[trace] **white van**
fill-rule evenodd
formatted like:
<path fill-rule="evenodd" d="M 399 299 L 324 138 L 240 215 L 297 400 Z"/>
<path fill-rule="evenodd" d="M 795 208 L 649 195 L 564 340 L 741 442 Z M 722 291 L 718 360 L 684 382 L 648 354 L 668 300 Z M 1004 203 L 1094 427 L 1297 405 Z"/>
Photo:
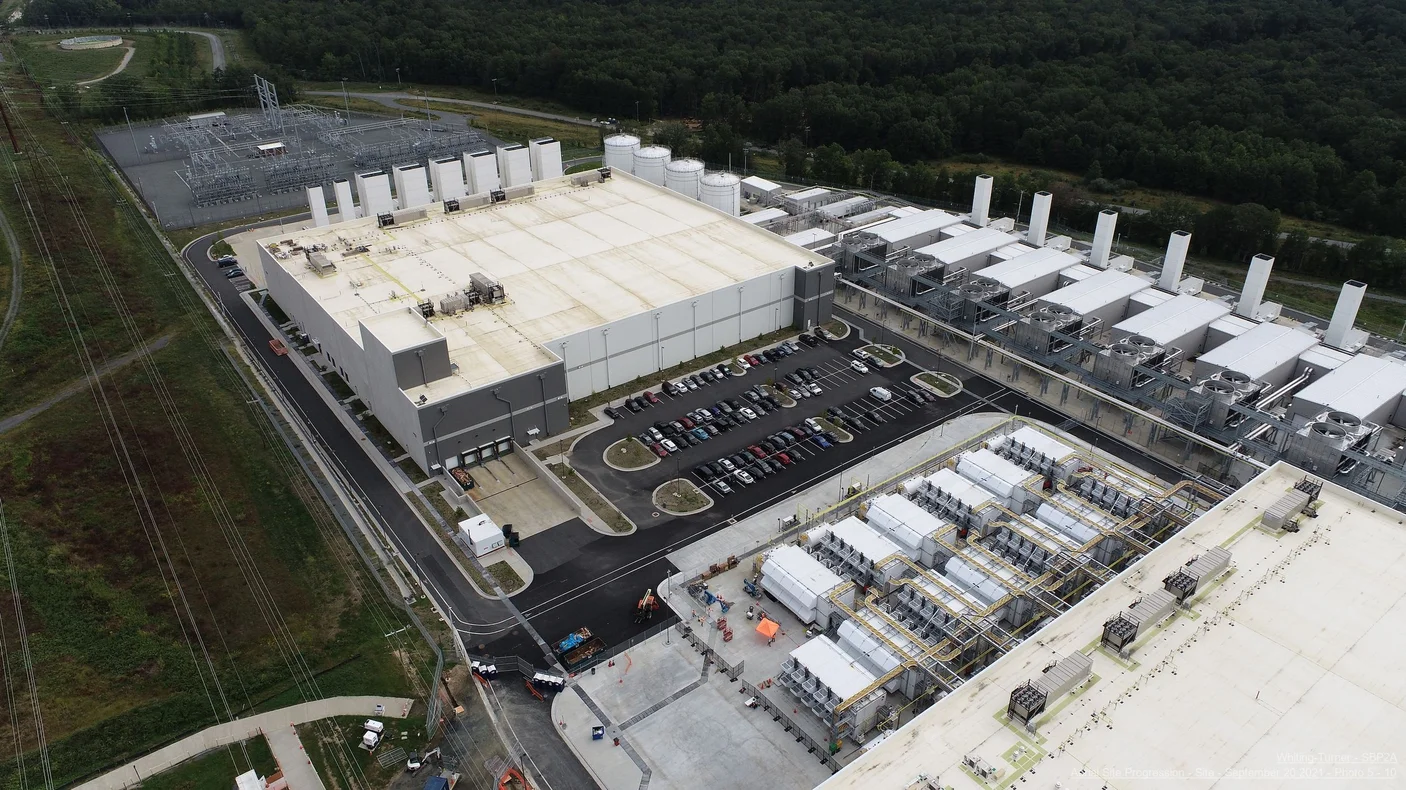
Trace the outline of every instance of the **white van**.
<path fill-rule="evenodd" d="M 883 387 L 872 387 L 869 392 L 872 396 L 878 400 L 884 402 L 891 400 L 892 396 L 892 393 Z"/>

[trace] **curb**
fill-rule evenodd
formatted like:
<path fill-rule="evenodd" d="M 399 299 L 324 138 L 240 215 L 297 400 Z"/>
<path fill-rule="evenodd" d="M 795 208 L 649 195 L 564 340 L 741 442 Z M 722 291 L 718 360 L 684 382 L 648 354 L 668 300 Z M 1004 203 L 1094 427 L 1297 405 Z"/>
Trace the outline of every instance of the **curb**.
<path fill-rule="evenodd" d="M 961 393 L 964 389 L 962 382 L 951 374 L 923 371 L 910 377 L 909 381 L 940 398 L 951 398 Z M 918 377 L 926 374 L 934 376 L 955 385 L 956 391 L 949 393 L 945 393 Z"/>
<path fill-rule="evenodd" d="M 651 493 L 651 504 L 660 510 L 671 515 L 680 517 L 692 515 L 708 510 L 715 505 L 715 501 L 690 481 L 683 478 L 674 478 L 658 485 Z M 660 490 L 665 486 L 676 481 L 687 482 L 696 492 L 707 500 L 707 505 L 688 511 L 674 511 L 659 505 L 656 499 Z"/>
<path fill-rule="evenodd" d="M 633 441 L 638 444 L 638 440 L 632 436 L 626 436 L 626 437 L 608 446 L 602 453 L 602 460 L 611 469 L 625 473 L 644 470 L 659 464 L 662 460 L 647 447 L 644 448 L 651 453 L 651 461 L 643 465 L 635 467 L 625 467 L 614 464 L 610 459 L 610 450 L 622 442 Z"/>

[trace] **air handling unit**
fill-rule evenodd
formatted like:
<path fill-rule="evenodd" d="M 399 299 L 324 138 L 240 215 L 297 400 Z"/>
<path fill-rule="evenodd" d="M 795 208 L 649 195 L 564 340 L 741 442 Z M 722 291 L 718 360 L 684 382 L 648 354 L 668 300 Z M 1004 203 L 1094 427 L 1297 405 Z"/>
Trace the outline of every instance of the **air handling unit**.
<path fill-rule="evenodd" d="M 1033 728 L 1032 722 L 1049 707 L 1065 695 L 1084 683 L 1092 675 L 1092 661 L 1086 654 L 1075 652 L 1046 666 L 1039 677 L 1025 683 L 1011 692 L 1006 715 L 1013 722 Z"/>
<path fill-rule="evenodd" d="M 1138 637 L 1149 631 L 1173 613 L 1177 603 L 1176 597 L 1164 589 L 1158 589 L 1145 595 L 1131 607 L 1105 622 L 1101 639 L 1101 645 L 1112 652 L 1125 657 L 1130 654 Z"/>
<path fill-rule="evenodd" d="M 1164 589 L 1174 596 L 1178 604 L 1184 604 L 1199 592 L 1204 590 L 1213 582 L 1228 570 L 1231 557 L 1231 553 L 1223 547 L 1215 546 L 1189 561 L 1181 568 L 1166 577 L 1163 581 Z"/>

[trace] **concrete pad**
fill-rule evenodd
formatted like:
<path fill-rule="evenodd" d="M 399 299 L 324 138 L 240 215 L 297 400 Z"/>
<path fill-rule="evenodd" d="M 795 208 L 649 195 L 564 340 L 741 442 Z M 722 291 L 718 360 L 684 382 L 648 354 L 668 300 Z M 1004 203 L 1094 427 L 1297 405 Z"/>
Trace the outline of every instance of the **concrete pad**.
<path fill-rule="evenodd" d="M 633 746 L 645 756 L 652 768 L 651 790 L 721 790 L 727 788 L 781 790 L 808 790 L 831 776 L 818 754 L 811 754 L 764 711 L 743 707 L 745 697 L 736 691 L 740 686 L 727 683 L 725 678 L 716 677 L 627 731 Z"/>
<path fill-rule="evenodd" d="M 547 482 L 539 479 L 535 475 L 529 480 L 520 482 L 493 495 L 478 499 L 476 503 L 482 512 L 491 517 L 499 525 L 510 523 L 522 538 L 539 534 L 579 516 L 576 510 L 568 505 Z M 482 479 L 475 474 L 475 480 Z"/>
<path fill-rule="evenodd" d="M 701 679 L 701 661 L 689 661 L 686 655 L 671 644 L 680 641 L 675 634 L 668 640 L 651 640 L 632 648 L 613 659 L 613 666 L 597 665 L 595 673 L 580 678 L 580 684 L 615 723 L 622 724 L 678 691 Z"/>
<path fill-rule="evenodd" d="M 279 728 L 272 728 L 265 733 L 270 749 L 286 779 L 290 790 L 324 790 L 325 786 L 308 757 L 293 725 Z"/>
<path fill-rule="evenodd" d="M 604 740 L 592 741 L 591 728 L 603 724 L 591 711 L 574 690 L 569 689 L 554 696 L 552 711 L 562 736 L 603 790 L 636 790 L 640 785 L 643 775 L 624 750 L 613 745 L 613 733 L 609 730 Z"/>

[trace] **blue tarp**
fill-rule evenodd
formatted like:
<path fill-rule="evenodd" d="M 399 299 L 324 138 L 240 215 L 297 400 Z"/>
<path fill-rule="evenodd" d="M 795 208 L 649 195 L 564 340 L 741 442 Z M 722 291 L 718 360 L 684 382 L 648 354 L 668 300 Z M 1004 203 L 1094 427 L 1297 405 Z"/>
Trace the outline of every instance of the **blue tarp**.
<path fill-rule="evenodd" d="M 558 652 L 564 652 L 573 649 L 581 644 L 586 640 L 579 634 L 573 633 L 560 642 L 558 648 Z"/>
<path fill-rule="evenodd" d="M 442 777 L 432 777 L 425 783 L 423 790 L 449 790 L 450 785 L 447 778 Z"/>

